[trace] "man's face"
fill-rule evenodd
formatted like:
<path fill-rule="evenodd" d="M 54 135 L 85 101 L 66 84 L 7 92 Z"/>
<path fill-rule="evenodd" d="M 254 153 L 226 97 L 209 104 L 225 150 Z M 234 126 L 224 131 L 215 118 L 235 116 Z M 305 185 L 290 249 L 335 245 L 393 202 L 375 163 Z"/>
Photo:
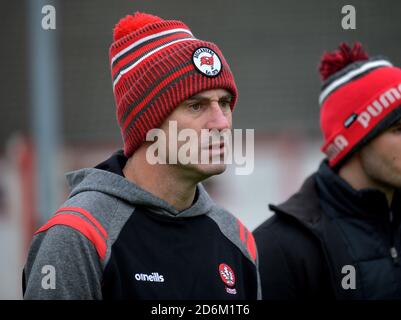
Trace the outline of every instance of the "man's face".
<path fill-rule="evenodd" d="M 160 128 L 166 133 L 167 141 L 167 161 L 171 160 L 169 156 L 169 151 L 178 154 L 177 165 L 182 169 L 203 179 L 209 176 L 224 172 L 226 166 L 223 162 L 224 154 L 227 150 L 227 145 L 224 146 L 223 139 L 218 134 L 232 129 L 232 114 L 230 106 L 232 96 L 227 90 L 221 89 L 215 89 L 201 92 L 197 94 L 180 104 L 169 116 L 163 123 Z M 170 135 L 169 128 L 173 120 L 177 125 L 177 129 L 178 135 L 183 129 L 189 129 L 196 134 L 196 139 L 188 139 L 185 141 L 177 141 L 177 148 L 171 146 L 169 142 L 176 139 Z M 184 164 L 180 161 L 180 148 L 182 153 L 184 150 L 183 145 L 189 145 L 192 140 L 192 146 L 197 149 L 199 164 L 194 163 Z M 210 139 L 202 139 L 202 131 L 217 134 L 214 142 Z M 209 163 L 201 163 L 201 152 L 208 157 Z M 212 164 L 212 156 L 221 160 L 221 164 Z M 190 151 L 184 153 L 189 154 Z M 183 131 L 188 132 L 189 130 Z"/>
<path fill-rule="evenodd" d="M 372 141 L 362 148 L 360 152 L 361 163 L 364 170 L 368 177 L 378 183 L 386 187 L 397 188 L 401 188 L 401 121 L 399 121 L 394 125 L 392 126 L 372 140 Z"/>

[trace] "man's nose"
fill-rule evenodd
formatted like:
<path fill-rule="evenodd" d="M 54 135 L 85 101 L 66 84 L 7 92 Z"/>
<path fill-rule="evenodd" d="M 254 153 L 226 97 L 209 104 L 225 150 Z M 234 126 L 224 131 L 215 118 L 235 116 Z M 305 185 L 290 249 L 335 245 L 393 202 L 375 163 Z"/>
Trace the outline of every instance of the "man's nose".
<path fill-rule="evenodd" d="M 231 127 L 231 112 L 224 112 L 217 101 L 212 101 L 209 110 L 210 110 L 209 117 L 209 119 L 207 123 L 207 129 L 218 129 L 216 130 L 230 129 Z"/>

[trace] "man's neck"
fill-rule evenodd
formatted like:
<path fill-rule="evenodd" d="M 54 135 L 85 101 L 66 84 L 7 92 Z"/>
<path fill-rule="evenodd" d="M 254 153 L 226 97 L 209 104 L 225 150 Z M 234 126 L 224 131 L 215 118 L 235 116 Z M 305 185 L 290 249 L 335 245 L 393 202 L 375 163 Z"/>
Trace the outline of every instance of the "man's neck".
<path fill-rule="evenodd" d="M 344 164 L 339 170 L 338 174 L 342 178 L 352 186 L 355 190 L 359 190 L 369 188 L 377 189 L 384 193 L 387 199 L 388 204 L 390 207 L 392 201 L 394 192 L 394 188 L 391 187 L 378 182 L 367 175 L 363 169 L 362 166 L 356 157 L 353 157 Z"/>
<path fill-rule="evenodd" d="M 197 181 L 184 176 L 178 167 L 166 164 L 159 164 L 151 165 L 146 160 L 146 152 L 140 149 L 133 155 L 129 158 L 123 170 L 124 176 L 130 181 L 136 184 L 145 190 L 165 201 L 179 211 L 183 211 L 191 206 L 195 198 Z"/>

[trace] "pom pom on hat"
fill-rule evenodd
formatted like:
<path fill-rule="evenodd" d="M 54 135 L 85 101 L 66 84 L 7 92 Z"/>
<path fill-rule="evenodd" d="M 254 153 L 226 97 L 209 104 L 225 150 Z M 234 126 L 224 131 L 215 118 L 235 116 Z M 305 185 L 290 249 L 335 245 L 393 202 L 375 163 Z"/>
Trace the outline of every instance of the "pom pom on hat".
<path fill-rule="evenodd" d="M 216 44 L 196 38 L 186 24 L 178 20 L 166 20 L 150 14 L 137 12 L 121 19 L 115 26 L 113 33 L 114 40 L 110 47 L 109 52 L 113 91 L 116 104 L 116 115 L 123 139 L 125 156 L 130 157 L 146 140 L 147 132 L 160 126 L 180 103 L 200 92 L 213 89 L 225 89 L 231 93 L 233 97 L 230 104 L 231 109 L 234 108 L 238 94 L 233 75 L 229 66 Z M 205 49 L 195 58 L 195 50 Z M 206 58 L 206 65 L 202 65 L 201 56 Z"/>
<path fill-rule="evenodd" d="M 132 15 L 128 15 L 120 20 L 116 25 L 113 31 L 113 37 L 114 41 L 117 41 L 123 37 L 149 24 L 164 21 L 162 18 L 149 14 L 138 12 L 136 12 Z"/>
<path fill-rule="evenodd" d="M 324 53 L 321 59 L 319 70 L 322 80 L 325 80 L 338 71 L 350 64 L 357 61 L 368 60 L 369 58 L 368 54 L 364 50 L 360 42 L 356 42 L 351 49 L 347 43 L 341 43 L 336 51 L 332 52 L 328 52 Z"/>

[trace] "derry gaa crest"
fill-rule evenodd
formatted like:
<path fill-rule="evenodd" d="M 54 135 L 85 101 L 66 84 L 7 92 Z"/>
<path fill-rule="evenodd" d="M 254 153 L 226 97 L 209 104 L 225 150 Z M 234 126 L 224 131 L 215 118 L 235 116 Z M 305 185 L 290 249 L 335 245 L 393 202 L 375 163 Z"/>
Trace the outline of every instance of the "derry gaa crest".
<path fill-rule="evenodd" d="M 219 266 L 219 273 L 222 280 L 227 286 L 232 287 L 235 285 L 235 275 L 231 267 L 224 263 L 221 263 Z"/>
<path fill-rule="evenodd" d="M 204 75 L 210 77 L 214 77 L 218 75 L 221 71 L 222 67 L 221 61 L 217 53 L 210 49 L 206 47 L 200 47 L 194 52 L 192 56 L 192 60 L 197 70 Z"/>

